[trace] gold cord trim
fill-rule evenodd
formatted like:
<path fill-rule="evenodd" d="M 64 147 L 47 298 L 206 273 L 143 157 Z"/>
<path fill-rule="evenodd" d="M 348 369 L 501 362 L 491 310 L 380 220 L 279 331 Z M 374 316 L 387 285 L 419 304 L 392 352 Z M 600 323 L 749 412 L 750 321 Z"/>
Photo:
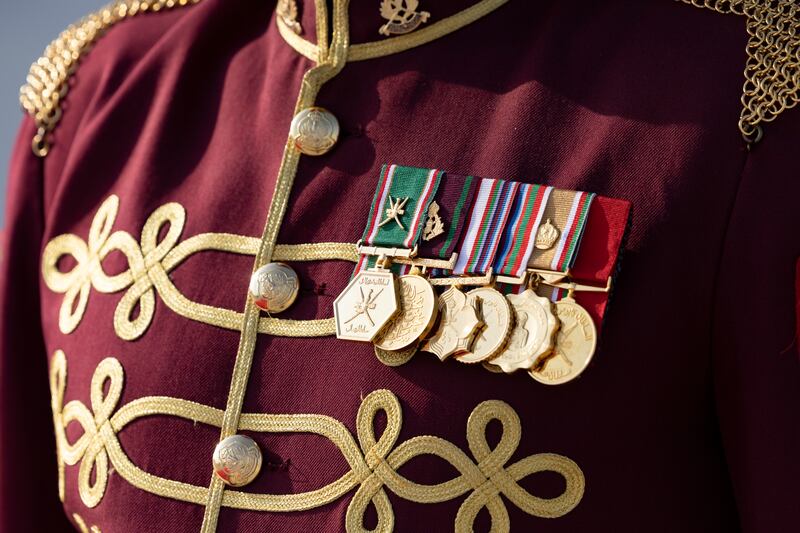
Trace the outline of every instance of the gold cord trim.
<path fill-rule="evenodd" d="M 144 224 L 140 243 L 126 231 L 112 231 L 119 208 L 119 198 L 113 194 L 103 202 L 92 222 L 87 241 L 74 234 L 63 234 L 52 239 L 45 248 L 42 261 L 42 274 L 48 289 L 65 295 L 59 313 L 59 328 L 64 335 L 73 332 L 81 322 L 87 307 L 91 289 L 108 294 L 126 290 L 115 311 L 113 319 L 114 330 L 121 339 L 134 340 L 142 336 L 150 325 L 154 316 L 156 291 L 168 307 L 177 314 L 191 320 L 231 330 L 241 330 L 243 314 L 232 310 L 201 304 L 187 299 L 172 282 L 168 274 L 193 254 L 211 250 L 254 256 L 258 253 L 259 239 L 227 233 L 206 233 L 193 236 L 182 242 L 178 242 L 185 223 L 185 209 L 178 203 L 165 204 L 156 210 Z M 357 262 L 358 255 L 354 244 L 338 243 L 317 243 L 294 245 L 276 245 L 273 257 L 276 261 L 298 261 L 337 260 Z M 281 336 L 304 337 L 332 335 L 335 330 L 332 318 L 304 321 L 259 317 L 257 328 L 259 333 Z M 127 259 L 129 267 L 126 271 L 109 277 L 103 269 L 103 260 L 114 250 L 122 252 Z M 69 272 L 60 271 L 57 265 L 64 256 L 71 256 L 77 265 Z M 159 231 L 167 223 L 170 228 L 161 242 L 157 242 Z M 135 319 L 130 318 L 138 305 L 139 313 Z"/>
<path fill-rule="evenodd" d="M 747 18 L 748 43 L 746 49 L 748 58 L 744 70 L 744 82 L 741 100 L 743 108 L 740 115 L 739 128 L 747 143 L 757 143 L 763 136 L 762 124 L 774 120 L 787 109 L 794 107 L 800 100 L 800 7 L 794 0 L 676 0 L 696 7 L 714 10 L 720 13 L 741 15 Z"/>
<path fill-rule="evenodd" d="M 485 507 L 492 518 L 492 531 L 508 532 L 511 526 L 504 497 L 529 515 L 545 518 L 555 518 L 565 515 L 578 505 L 584 493 L 585 479 L 579 466 L 567 457 L 548 453 L 534 454 L 508 465 L 522 438 L 521 420 L 511 406 L 497 399 L 483 402 L 472 411 L 467 422 L 466 434 L 471 457 L 449 441 L 428 435 L 414 437 L 398 444 L 402 421 L 402 408 L 396 396 L 388 390 L 376 390 L 365 397 L 356 415 L 356 436 L 352 435 L 343 423 L 328 416 L 308 414 L 241 414 L 239 430 L 269 433 L 312 433 L 326 438 L 338 448 L 347 462 L 349 470 L 337 480 L 316 490 L 292 494 L 257 494 L 228 489 L 220 501 L 222 506 L 256 511 L 291 512 L 313 509 L 337 500 L 355 490 L 346 512 L 345 529 L 349 532 L 363 532 L 363 520 L 369 504 L 373 504 L 378 514 L 378 531 L 393 531 L 394 515 L 386 489 L 403 499 L 423 504 L 446 502 L 467 495 L 454 520 L 455 531 L 471 531 L 477 514 Z M 79 465 L 78 484 L 81 501 L 90 509 L 99 504 L 104 496 L 110 467 L 129 483 L 146 492 L 203 506 L 211 491 L 205 487 L 192 485 L 149 474 L 131 462 L 120 445 L 117 435 L 136 419 L 149 416 L 171 416 L 217 427 L 223 425 L 224 411 L 193 402 L 171 397 L 144 397 L 117 408 L 124 381 L 123 367 L 116 358 L 105 358 L 98 366 L 91 381 L 90 396 L 91 409 L 75 399 L 63 407 L 63 400 L 67 382 L 67 359 L 60 349 L 54 354 L 50 369 L 56 434 L 60 461 L 70 466 Z M 432 485 L 417 483 L 397 473 L 404 464 L 421 455 L 434 455 L 452 465 L 459 473 L 452 480 Z M 529 493 L 517 483 L 522 479 L 542 470 L 556 472 L 566 479 L 564 493 L 554 498 L 540 498 Z M 501 424 L 502 436 L 493 450 L 486 440 L 486 428 L 494 419 Z M 64 428 L 72 422 L 79 424 L 84 433 L 74 442 L 68 442 Z M 386 427 L 382 434 L 375 435 L 374 419 L 381 411 L 386 414 Z M 89 473 L 93 470 L 96 477 L 92 485 Z M 110 385 L 106 394 L 103 389 L 107 379 Z"/>
<path fill-rule="evenodd" d="M 101 533 L 100 528 L 95 525 L 90 526 L 92 527 L 87 527 L 86 523 L 82 517 L 78 513 L 73 513 L 72 516 L 81 533 Z"/>
<path fill-rule="evenodd" d="M 361 61 L 381 57 L 405 51 L 428 43 L 460 29 L 478 20 L 508 2 L 508 0 L 482 0 L 476 4 L 458 13 L 411 33 L 378 41 L 351 45 L 347 54 L 346 62 Z M 280 34 L 289 45 L 297 52 L 313 61 L 317 61 L 324 50 L 293 32 L 280 17 L 276 17 L 277 24 Z M 316 41 L 323 44 L 325 39 L 320 39 L 319 34 Z"/>
<path fill-rule="evenodd" d="M 25 110 L 35 119 L 38 130 L 32 142 L 33 153 L 40 157 L 46 156 L 50 148 L 50 135 L 60 120 L 62 115 L 61 104 L 69 89 L 68 82 L 74 72 L 79 61 L 88 51 L 96 40 L 110 27 L 123 20 L 143 13 L 160 11 L 197 3 L 201 0 L 116 0 L 69 27 L 45 49 L 43 56 L 31 65 L 26 84 L 20 88 L 20 102 Z"/>
<path fill-rule="evenodd" d="M 319 60 L 317 65 L 306 72 L 303 77 L 294 112 L 312 106 L 322 85 L 339 73 L 344 66 L 349 44 L 348 11 L 349 0 L 333 0 L 333 24 L 331 44 Z M 220 441 L 237 432 L 243 401 L 250 372 L 259 325 L 260 312 L 251 299 L 246 297 L 239 345 L 234 365 L 229 393 L 220 433 Z M 270 204 L 266 223 L 255 259 L 253 271 L 272 260 L 276 240 L 288 203 L 299 160 L 300 154 L 291 137 L 287 135 L 274 193 Z M 220 507 L 223 503 L 224 484 L 218 476 L 212 474 L 201 532 L 208 533 L 215 531 Z M 316 22 L 318 29 L 327 19 L 326 0 L 316 0 Z"/>

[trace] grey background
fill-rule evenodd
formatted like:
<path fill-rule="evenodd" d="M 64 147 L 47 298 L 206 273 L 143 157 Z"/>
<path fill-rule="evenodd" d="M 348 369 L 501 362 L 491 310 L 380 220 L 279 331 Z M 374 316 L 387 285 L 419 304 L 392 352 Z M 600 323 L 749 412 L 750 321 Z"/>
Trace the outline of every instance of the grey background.
<path fill-rule="evenodd" d="M 70 24 L 107 3 L 101 0 L 0 0 L 0 225 L 4 225 L 7 181 L 10 152 L 23 114 L 18 98 L 20 86 L 24 84 L 30 64 L 40 56 L 47 45 L 51 41 Z"/>

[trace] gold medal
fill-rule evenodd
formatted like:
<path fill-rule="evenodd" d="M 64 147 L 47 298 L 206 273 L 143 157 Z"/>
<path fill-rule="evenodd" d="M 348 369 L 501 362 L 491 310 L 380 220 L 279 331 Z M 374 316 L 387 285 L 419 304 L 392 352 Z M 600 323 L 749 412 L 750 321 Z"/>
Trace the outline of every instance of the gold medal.
<path fill-rule="evenodd" d="M 399 277 L 398 281 L 399 305 L 399 311 L 378 334 L 374 341 L 375 347 L 388 351 L 395 351 L 407 348 L 426 335 L 434 325 L 437 314 L 436 295 L 428 280 L 417 274 L 413 273 Z"/>
<path fill-rule="evenodd" d="M 398 303 L 394 275 L 388 270 L 377 269 L 358 272 L 345 289 L 334 302 L 334 310 L 337 338 L 351 340 L 370 342 L 394 315 L 398 309 Z"/>
<path fill-rule="evenodd" d="M 467 293 L 468 300 L 473 303 L 480 311 L 480 316 L 484 324 L 475 341 L 470 351 L 456 356 L 457 360 L 463 363 L 477 363 L 483 361 L 490 360 L 499 354 L 506 344 L 513 328 L 514 322 L 513 310 L 507 299 L 498 291 L 490 287 L 480 287 Z"/>
<path fill-rule="evenodd" d="M 410 361 L 417 352 L 419 345 L 419 341 L 415 341 L 411 346 L 398 350 L 384 350 L 376 346 L 374 346 L 375 355 L 380 362 L 387 366 L 392 367 L 400 366 Z"/>
<path fill-rule="evenodd" d="M 439 297 L 438 306 L 440 317 L 439 327 L 434 336 L 425 343 L 423 350 L 434 354 L 443 361 L 452 355 L 456 355 L 468 351 L 473 343 L 475 335 L 482 323 L 475 305 L 475 301 L 468 301 L 467 295 L 462 292 L 458 287 L 452 286 Z"/>
<path fill-rule="evenodd" d="M 530 288 L 519 294 L 509 294 L 505 296 L 514 307 L 516 318 L 516 324 L 508 344 L 501 354 L 490 362 L 500 368 L 506 373 L 510 373 L 520 369 L 530 369 L 540 357 L 548 355 L 554 348 L 555 334 L 559 326 L 559 322 L 552 310 L 553 305 L 548 298 L 539 296 Z"/>
<path fill-rule="evenodd" d="M 543 361 L 529 372 L 532 378 L 544 384 L 555 385 L 566 383 L 578 377 L 585 369 L 591 360 L 596 348 L 597 338 L 597 333 L 595 325 L 589 313 L 569 295 L 555 304 L 556 315 L 562 324 L 557 335 L 555 347 L 551 356 Z"/>

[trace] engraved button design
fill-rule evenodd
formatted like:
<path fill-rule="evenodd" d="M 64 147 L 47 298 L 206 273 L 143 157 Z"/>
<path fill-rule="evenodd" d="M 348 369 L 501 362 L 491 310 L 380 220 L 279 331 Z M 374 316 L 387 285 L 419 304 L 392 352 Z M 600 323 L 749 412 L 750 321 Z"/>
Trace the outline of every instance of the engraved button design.
<path fill-rule="evenodd" d="M 291 267 L 282 263 L 268 263 L 254 272 L 251 278 L 249 286 L 249 292 L 255 303 L 259 308 L 271 313 L 278 313 L 290 307 L 297 297 L 299 286 L 298 276 Z"/>
<path fill-rule="evenodd" d="M 290 128 L 290 137 L 296 146 L 303 154 L 316 156 L 324 154 L 330 150 L 336 143 L 339 135 L 339 123 L 335 116 L 325 109 L 318 107 L 311 107 L 298 112 L 292 120 Z"/>
<path fill-rule="evenodd" d="M 234 487 L 240 487 L 252 482 L 259 473 L 262 463 L 262 454 L 257 444 L 251 438 L 241 435 L 234 435 L 223 440 L 217 444 L 213 454 L 213 464 L 214 472 L 227 484 Z"/>

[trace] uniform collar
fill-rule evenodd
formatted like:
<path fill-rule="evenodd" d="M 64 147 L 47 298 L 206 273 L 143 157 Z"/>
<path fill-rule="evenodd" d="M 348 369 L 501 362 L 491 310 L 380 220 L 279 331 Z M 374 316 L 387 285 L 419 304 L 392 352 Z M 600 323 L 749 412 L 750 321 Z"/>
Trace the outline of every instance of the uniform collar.
<path fill-rule="evenodd" d="M 413 31 L 399 35 L 393 34 L 387 37 L 378 32 L 389 20 L 382 15 L 382 2 L 389 2 L 393 0 L 354 0 L 346 7 L 348 14 L 350 50 L 347 61 L 368 59 L 396 53 L 437 39 L 479 19 L 505 4 L 509 0 L 418 0 L 416 8 L 408 4 L 409 0 L 394 0 L 402 3 L 404 7 L 410 7 L 424 19 Z M 349 2 L 336 0 L 296 0 L 296 20 L 300 25 L 300 33 L 293 31 L 282 13 L 293 14 L 292 0 L 279 0 L 276 12 L 276 19 L 282 36 L 296 51 L 314 60 L 318 59 L 318 28 L 324 27 L 326 19 L 328 28 L 334 9 Z"/>

